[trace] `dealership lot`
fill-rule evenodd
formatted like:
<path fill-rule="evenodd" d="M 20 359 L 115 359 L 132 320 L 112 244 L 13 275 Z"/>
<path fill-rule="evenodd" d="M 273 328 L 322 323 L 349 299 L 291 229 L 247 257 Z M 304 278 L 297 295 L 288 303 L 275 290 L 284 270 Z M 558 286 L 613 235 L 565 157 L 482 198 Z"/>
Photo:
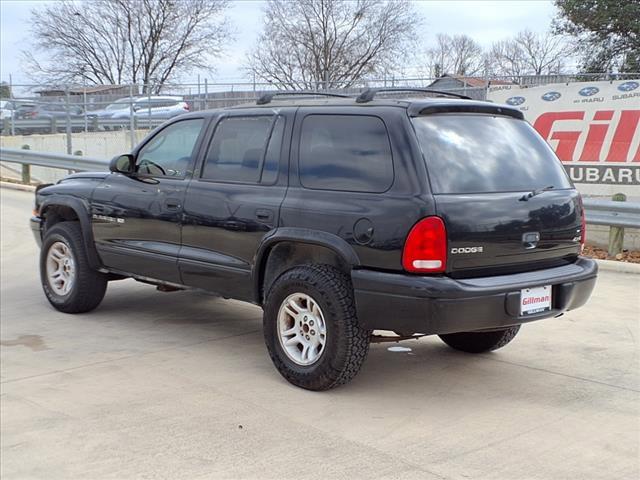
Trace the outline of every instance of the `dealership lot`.
<path fill-rule="evenodd" d="M 436 338 L 399 343 L 411 351 L 389 351 L 390 344 L 373 345 L 361 374 L 348 386 L 322 394 L 304 391 L 287 384 L 272 367 L 262 340 L 260 309 L 197 292 L 158 293 L 153 287 L 126 280 L 110 284 L 104 303 L 94 313 L 72 316 L 53 311 L 41 293 L 37 273 L 37 248 L 26 223 L 32 207 L 32 194 L 2 188 L 1 353 L 1 449 L 3 478 L 386 478 L 447 479 L 637 478 L 640 472 L 640 275 L 602 272 L 593 297 L 586 307 L 558 318 L 523 327 L 517 339 L 499 352 L 476 357 L 454 352 Z"/>

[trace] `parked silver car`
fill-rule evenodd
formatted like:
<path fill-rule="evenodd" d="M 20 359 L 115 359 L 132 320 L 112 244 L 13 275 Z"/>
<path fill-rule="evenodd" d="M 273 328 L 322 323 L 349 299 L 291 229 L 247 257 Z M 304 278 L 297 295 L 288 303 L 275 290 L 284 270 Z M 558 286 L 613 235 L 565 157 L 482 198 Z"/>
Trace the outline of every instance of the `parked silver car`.
<path fill-rule="evenodd" d="M 189 111 L 189 107 L 182 97 L 176 96 L 144 96 L 146 97 L 126 98 L 120 99 L 112 103 L 104 109 L 90 112 L 95 115 L 100 119 L 106 118 L 117 119 L 129 119 L 131 110 L 130 106 L 133 105 L 134 116 L 138 117 L 167 118 L 171 118 Z"/>

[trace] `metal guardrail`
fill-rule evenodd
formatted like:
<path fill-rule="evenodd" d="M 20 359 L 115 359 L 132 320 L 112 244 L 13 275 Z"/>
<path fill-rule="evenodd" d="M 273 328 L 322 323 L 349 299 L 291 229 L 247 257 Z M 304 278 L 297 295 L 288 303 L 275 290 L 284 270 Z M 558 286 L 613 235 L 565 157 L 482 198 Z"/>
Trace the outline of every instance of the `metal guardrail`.
<path fill-rule="evenodd" d="M 107 170 L 109 165 L 109 160 L 72 155 L 41 152 L 35 152 L 30 150 L 14 149 L 0 147 L 0 161 L 15 163 L 26 165 L 35 165 L 53 168 L 82 171 L 97 170 Z"/>
<path fill-rule="evenodd" d="M 0 161 L 29 165 L 35 165 L 53 168 L 82 171 L 95 170 L 107 170 L 110 160 L 63 154 L 36 152 L 28 150 L 4 148 L 0 147 Z M 588 224 L 632 228 L 640 228 L 640 202 L 623 202 L 586 198 L 582 201 L 586 209 L 586 220 Z"/>
<path fill-rule="evenodd" d="M 587 224 L 612 226 L 626 228 L 640 228 L 640 202 L 627 202 L 606 200 L 592 199 L 587 199 L 582 200 L 586 210 L 586 218 Z"/>

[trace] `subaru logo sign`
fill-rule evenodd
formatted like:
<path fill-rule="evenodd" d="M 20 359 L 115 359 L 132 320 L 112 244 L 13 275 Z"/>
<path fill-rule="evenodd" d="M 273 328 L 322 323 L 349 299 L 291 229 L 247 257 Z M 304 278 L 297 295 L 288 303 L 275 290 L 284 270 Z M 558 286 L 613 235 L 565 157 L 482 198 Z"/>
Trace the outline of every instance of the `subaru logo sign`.
<path fill-rule="evenodd" d="M 628 92 L 637 89 L 640 85 L 640 83 L 636 81 L 628 81 L 621 84 L 617 87 L 619 91 Z"/>
<path fill-rule="evenodd" d="M 515 106 L 523 104 L 525 102 L 525 98 L 521 96 L 514 96 L 516 97 L 511 97 L 506 100 L 506 103 L 509 105 Z"/>
<path fill-rule="evenodd" d="M 550 91 L 552 92 L 548 92 L 541 96 L 542 100 L 550 102 L 558 99 L 561 97 L 561 93 L 560 93 L 556 91 Z"/>
<path fill-rule="evenodd" d="M 579 95 L 584 96 L 592 96 L 598 93 L 599 92 L 599 88 L 591 86 L 592 87 L 585 87 L 578 91 Z"/>

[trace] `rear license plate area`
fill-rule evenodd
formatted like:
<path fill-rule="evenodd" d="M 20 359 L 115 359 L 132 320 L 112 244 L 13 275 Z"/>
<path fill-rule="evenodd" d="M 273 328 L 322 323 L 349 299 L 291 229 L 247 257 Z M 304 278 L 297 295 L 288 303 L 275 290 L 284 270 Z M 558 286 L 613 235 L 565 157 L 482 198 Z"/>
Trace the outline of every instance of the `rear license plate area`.
<path fill-rule="evenodd" d="M 548 285 L 546 286 L 531 288 L 526 288 L 521 290 L 520 299 L 520 315 L 523 316 L 531 315 L 551 310 L 552 302 L 552 286 Z"/>

